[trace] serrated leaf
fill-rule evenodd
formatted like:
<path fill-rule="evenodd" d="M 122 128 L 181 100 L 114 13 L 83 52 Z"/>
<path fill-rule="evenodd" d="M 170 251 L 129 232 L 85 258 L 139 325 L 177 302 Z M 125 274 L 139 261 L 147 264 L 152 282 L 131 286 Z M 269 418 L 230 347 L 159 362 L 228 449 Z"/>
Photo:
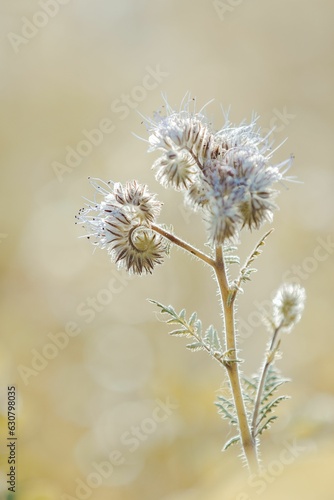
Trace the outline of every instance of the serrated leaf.
<path fill-rule="evenodd" d="M 204 342 L 209 345 L 210 349 L 213 351 L 221 351 L 221 346 L 217 331 L 216 331 L 212 325 L 211 324 L 207 330 L 206 330 L 204 338 Z"/>
<path fill-rule="evenodd" d="M 197 332 L 198 336 L 202 337 L 202 323 L 200 319 L 197 319 L 194 324 L 194 326 Z"/>
<path fill-rule="evenodd" d="M 238 442 L 240 442 L 240 436 L 234 436 L 228 440 L 225 444 L 222 450 L 222 451 L 226 451 L 229 447 L 237 443 Z"/>
<path fill-rule="evenodd" d="M 225 264 L 240 264 L 240 258 L 238 256 L 234 255 L 225 255 L 224 258 Z"/>
<path fill-rule="evenodd" d="M 218 413 L 221 414 L 224 419 L 229 420 L 230 424 L 233 425 L 237 425 L 237 419 L 235 415 L 229 411 L 229 409 L 222 404 L 217 402 L 215 404 L 218 408 Z"/>
<path fill-rule="evenodd" d="M 218 401 L 214 402 L 218 409 L 218 413 L 225 419 L 230 421 L 229 422 L 233 425 L 237 425 L 237 418 L 235 414 L 235 409 L 234 402 L 229 399 L 228 399 L 223 396 L 218 396 Z"/>
<path fill-rule="evenodd" d="M 226 398 L 223 396 L 218 396 L 219 403 L 218 401 L 218 404 L 220 404 L 219 402 L 221 402 L 228 407 L 233 408 L 234 408 L 234 404 L 231 400 Z"/>
<path fill-rule="evenodd" d="M 290 397 L 285 395 L 281 395 L 283 396 L 278 396 L 278 397 L 271 401 L 263 407 L 262 407 L 260 412 L 263 414 L 265 414 L 269 413 L 273 409 L 278 406 L 279 403 L 284 400 L 290 399 Z"/>
<path fill-rule="evenodd" d="M 269 397 L 273 395 L 273 394 L 279 387 L 285 383 L 289 382 L 289 379 L 278 379 L 280 380 L 275 379 L 277 380 L 275 383 L 269 384 L 268 385 L 266 381 L 265 387 L 265 391 L 262 397 L 262 401 L 261 399 L 262 404 L 266 402 L 269 398 Z"/>
<path fill-rule="evenodd" d="M 171 249 L 173 246 L 170 241 L 165 238 L 164 241 L 164 252 L 169 258 L 171 251 Z M 160 227 L 171 234 L 174 234 L 174 229 L 172 225 L 162 224 L 164 223 L 160 224 Z"/>
<path fill-rule="evenodd" d="M 182 324 L 182 323 L 179 318 L 175 318 L 173 317 L 166 321 L 167 324 Z"/>
<path fill-rule="evenodd" d="M 188 330 L 183 328 L 183 329 L 174 330 L 170 332 L 169 331 L 169 335 L 174 336 L 188 336 L 188 338 L 190 334 Z"/>
<path fill-rule="evenodd" d="M 242 273 L 241 277 L 241 281 L 250 280 L 251 278 L 250 279 L 251 274 L 257 272 L 257 269 L 255 268 L 246 268 Z"/>
<path fill-rule="evenodd" d="M 148 299 L 150 303 L 152 303 L 156 305 L 160 308 L 162 313 L 166 313 L 171 315 L 175 315 L 176 313 L 173 307 L 169 305 L 170 306 L 166 306 L 157 301 L 156 301 L 152 299 Z"/>
<path fill-rule="evenodd" d="M 243 378 L 243 382 L 253 390 L 256 391 L 257 388 L 257 384 L 255 380 L 254 382 L 253 380 L 249 378 L 244 376 Z"/>
<path fill-rule="evenodd" d="M 190 317 L 189 319 L 189 323 L 191 326 L 195 324 L 197 319 L 197 313 L 195 312 L 193 312 Z"/>
<path fill-rule="evenodd" d="M 224 254 L 234 252 L 238 250 L 238 247 L 234 245 L 224 245 L 223 248 L 223 252 Z"/>
<path fill-rule="evenodd" d="M 266 233 L 255 247 L 253 251 L 247 259 L 245 263 L 241 269 L 240 268 L 239 276 L 234 282 L 234 291 L 235 289 L 234 296 L 240 288 L 241 283 L 245 282 L 250 281 L 251 274 L 257 270 L 250 267 L 253 262 L 262 252 L 261 248 L 265 243 L 266 238 L 272 233 L 273 229 L 272 229 Z"/>
<path fill-rule="evenodd" d="M 178 317 L 182 320 L 186 320 L 185 319 L 186 310 L 184 309 L 182 309 L 178 316 L 180 316 Z"/>
<path fill-rule="evenodd" d="M 271 416 L 260 428 L 256 433 L 256 435 L 260 435 L 266 430 L 270 427 L 274 420 L 275 420 L 279 417 L 275 416 Z"/>
<path fill-rule="evenodd" d="M 260 410 L 260 418 L 258 419 L 257 426 L 266 418 L 268 414 L 272 412 L 272 410 L 278 406 L 280 402 L 289 399 L 291 397 L 283 395 L 285 396 L 280 396 L 275 399 L 276 400 L 271 401 L 263 407 Z"/>
<path fill-rule="evenodd" d="M 193 342 L 195 343 L 187 344 L 186 347 L 191 350 L 196 351 L 203 349 L 205 349 L 204 344 L 203 346 L 202 342 Z"/>

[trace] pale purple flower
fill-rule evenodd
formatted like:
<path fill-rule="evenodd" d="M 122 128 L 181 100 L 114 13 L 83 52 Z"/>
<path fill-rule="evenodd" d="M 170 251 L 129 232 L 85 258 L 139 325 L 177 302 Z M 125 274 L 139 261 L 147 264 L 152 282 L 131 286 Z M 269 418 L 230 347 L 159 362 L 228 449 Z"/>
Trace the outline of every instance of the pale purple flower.
<path fill-rule="evenodd" d="M 291 159 L 275 166 L 271 160 L 272 152 L 268 137 L 262 137 L 261 132 L 257 127 L 255 118 L 248 124 L 243 123 L 236 127 L 227 121 L 222 129 L 215 131 L 202 112 L 196 112 L 194 101 L 187 96 L 183 107 L 177 112 L 166 103 L 165 117 L 156 113 L 153 120 L 147 120 L 147 126 L 149 133 L 149 151 L 162 151 L 162 155 L 155 162 L 153 166 L 157 171 L 156 178 L 162 185 L 184 191 L 186 201 L 193 210 L 201 209 L 204 219 L 207 223 L 209 240 L 214 245 L 220 245 L 227 239 L 235 237 L 244 225 L 251 229 L 258 228 L 267 220 L 271 220 L 276 205 L 273 201 L 278 192 L 272 186 L 283 179 L 282 167 L 291 163 Z"/>

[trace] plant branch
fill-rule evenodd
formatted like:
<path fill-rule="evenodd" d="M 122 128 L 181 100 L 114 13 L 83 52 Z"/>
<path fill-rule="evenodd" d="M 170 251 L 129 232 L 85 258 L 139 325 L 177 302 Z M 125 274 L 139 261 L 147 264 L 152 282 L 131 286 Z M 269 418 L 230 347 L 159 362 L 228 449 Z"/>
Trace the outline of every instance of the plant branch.
<path fill-rule="evenodd" d="M 251 269 L 250 266 L 258 256 L 262 253 L 261 248 L 265 243 L 265 241 L 270 234 L 275 230 L 271 228 L 261 239 L 257 244 L 243 266 L 240 270 L 239 277 L 234 281 L 232 289 L 232 294 L 231 298 L 234 300 L 239 290 L 240 290 L 241 282 L 250 279 L 249 276 L 250 272 L 254 272 L 257 269 Z"/>
<path fill-rule="evenodd" d="M 255 440 L 253 439 L 247 417 L 240 381 L 238 363 L 235 362 L 225 363 L 228 374 L 237 415 L 240 434 L 240 438 L 244 452 L 250 471 L 254 472 L 258 471 L 258 460 Z M 235 334 L 234 311 L 234 300 L 230 298 L 230 290 L 225 267 L 222 247 L 220 245 L 216 250 L 215 270 L 222 301 L 224 315 L 226 348 L 227 352 L 234 352 L 235 358 L 237 358 L 237 350 Z"/>
<path fill-rule="evenodd" d="M 259 380 L 255 401 L 251 426 L 252 430 L 252 436 L 254 440 L 257 433 L 258 421 L 258 417 L 262 399 L 263 392 L 268 372 L 269 369 L 275 358 L 275 355 L 279 347 L 280 340 L 277 341 L 278 334 L 280 330 L 280 326 L 275 328 L 268 350 L 266 354 L 265 360 Z"/>
<path fill-rule="evenodd" d="M 183 249 L 187 251 L 210 266 L 214 267 L 215 261 L 210 257 L 206 254 L 202 252 L 198 249 L 189 244 L 161 227 L 155 224 L 151 224 L 151 229 L 158 233 L 162 236 L 178 246 Z"/>

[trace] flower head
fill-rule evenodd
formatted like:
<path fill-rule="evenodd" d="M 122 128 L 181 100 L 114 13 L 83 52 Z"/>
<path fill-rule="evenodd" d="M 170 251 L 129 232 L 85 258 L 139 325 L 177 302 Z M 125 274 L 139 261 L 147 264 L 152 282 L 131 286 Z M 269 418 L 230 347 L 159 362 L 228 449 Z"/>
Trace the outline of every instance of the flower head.
<path fill-rule="evenodd" d="M 257 229 L 267 220 L 271 220 L 276 205 L 273 200 L 278 192 L 272 186 L 283 179 L 282 169 L 290 160 L 277 165 L 271 163 L 272 152 L 268 137 L 262 137 L 261 132 L 257 127 L 255 117 L 250 124 L 231 125 L 228 120 L 222 129 L 215 131 L 202 112 L 196 112 L 194 101 L 186 96 L 182 109 L 176 111 L 166 103 L 166 115 L 155 114 L 154 119 L 146 121 L 149 134 L 149 151 L 162 151 L 162 155 L 155 162 L 153 166 L 157 171 L 156 178 L 162 185 L 185 191 L 185 200 L 193 210 L 201 210 L 207 225 L 210 242 L 214 245 L 220 245 L 226 239 L 235 237 L 242 228 Z"/>
<path fill-rule="evenodd" d="M 304 307 L 306 295 L 305 293 L 305 289 L 298 284 L 292 284 L 284 283 L 278 290 L 273 300 L 273 320 L 276 328 L 283 328 L 287 331 L 290 331 L 295 324 L 300 321 Z"/>
<path fill-rule="evenodd" d="M 87 231 L 94 244 L 102 248 L 106 248 L 115 262 L 136 274 L 151 273 L 155 265 L 162 263 L 166 248 L 162 238 L 150 230 L 150 224 L 154 222 L 160 211 L 161 203 L 156 200 L 154 195 L 148 192 L 147 186 L 138 184 L 136 181 L 128 182 L 124 185 L 112 182 L 106 183 L 91 178 L 91 183 L 103 197 L 101 201 L 90 204 L 85 208 L 80 210 L 77 219 Z"/>
<path fill-rule="evenodd" d="M 173 187 L 177 190 L 185 189 L 191 185 L 196 172 L 194 167 L 195 163 L 190 154 L 184 151 L 179 151 L 171 149 L 167 151 L 153 164 L 153 168 L 157 169 L 156 178 L 164 187 Z"/>

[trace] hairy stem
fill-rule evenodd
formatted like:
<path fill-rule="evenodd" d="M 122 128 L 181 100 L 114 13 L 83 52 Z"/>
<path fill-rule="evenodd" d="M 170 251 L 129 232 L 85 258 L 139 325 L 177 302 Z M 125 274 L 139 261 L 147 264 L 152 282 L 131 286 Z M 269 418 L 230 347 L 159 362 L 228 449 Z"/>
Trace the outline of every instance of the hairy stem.
<path fill-rule="evenodd" d="M 254 440 L 257 432 L 258 418 L 261 402 L 267 376 L 268 371 L 275 358 L 275 355 L 279 346 L 280 340 L 277 341 L 278 334 L 280 330 L 280 325 L 274 331 L 269 347 L 266 353 L 265 360 L 262 369 L 257 389 L 251 426 L 252 430 L 252 436 Z"/>
<path fill-rule="evenodd" d="M 188 243 L 167 231 L 161 227 L 155 224 L 151 224 L 151 229 L 158 233 L 162 236 L 190 253 L 206 263 L 214 268 L 215 261 L 210 257 Z"/>
<path fill-rule="evenodd" d="M 247 460 L 248 466 L 251 472 L 258 472 L 258 460 L 255 440 L 253 439 L 247 417 L 245 407 L 240 381 L 238 363 L 232 361 L 225 364 L 228 374 L 237 415 L 241 441 L 244 453 Z M 222 301 L 224 316 L 225 329 L 226 349 L 229 352 L 234 352 L 234 358 L 237 359 L 237 350 L 235 334 L 234 311 L 234 300 L 230 300 L 230 291 L 224 261 L 222 247 L 217 247 L 216 252 L 215 270 Z"/>

